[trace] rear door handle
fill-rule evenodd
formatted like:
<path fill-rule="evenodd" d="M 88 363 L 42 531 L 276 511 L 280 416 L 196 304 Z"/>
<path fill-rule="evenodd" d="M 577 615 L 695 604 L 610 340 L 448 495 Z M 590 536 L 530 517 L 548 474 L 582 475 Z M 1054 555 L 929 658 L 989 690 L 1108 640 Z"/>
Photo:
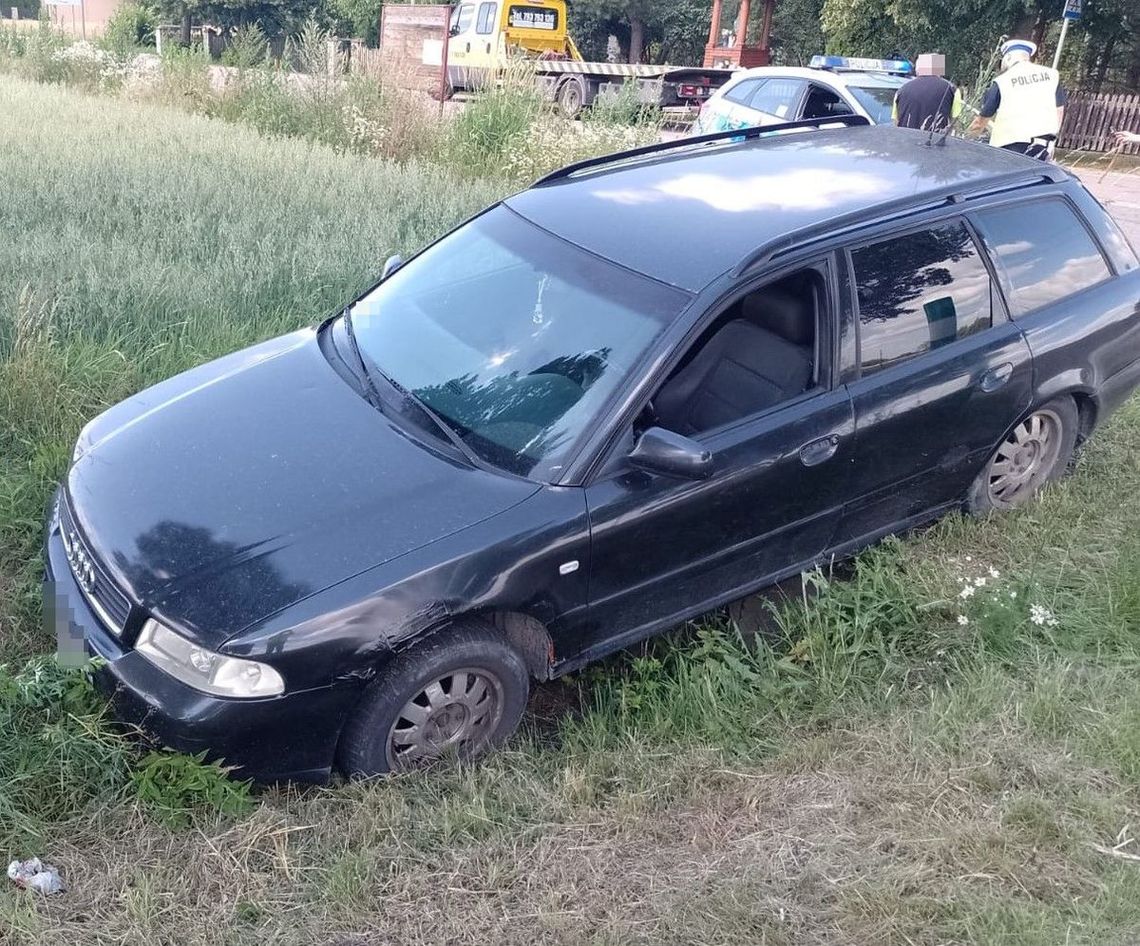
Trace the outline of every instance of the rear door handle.
<path fill-rule="evenodd" d="M 825 462 L 835 455 L 841 440 L 837 434 L 807 443 L 799 449 L 799 454 L 802 464 L 806 467 L 812 467 Z"/>
<path fill-rule="evenodd" d="M 986 372 L 982 377 L 980 382 L 980 386 L 983 391 L 988 393 L 997 390 L 1003 386 L 1011 379 L 1014 369 L 1012 363 L 1005 363 Z"/>

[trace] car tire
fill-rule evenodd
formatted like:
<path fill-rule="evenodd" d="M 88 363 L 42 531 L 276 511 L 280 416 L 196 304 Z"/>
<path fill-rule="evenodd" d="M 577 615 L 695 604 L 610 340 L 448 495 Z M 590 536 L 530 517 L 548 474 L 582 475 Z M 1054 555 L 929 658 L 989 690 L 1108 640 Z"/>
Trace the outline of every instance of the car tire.
<path fill-rule="evenodd" d="M 369 684 L 342 735 L 338 749 L 338 767 L 349 777 L 362 778 L 415 767 L 449 756 L 467 762 L 504 743 L 516 730 L 529 696 L 529 677 L 524 659 L 488 623 L 470 618 L 459 621 L 390 660 Z"/>
<path fill-rule="evenodd" d="M 1045 485 L 1062 477 L 1068 470 L 1075 450 L 1079 424 L 1079 413 L 1072 397 L 1061 396 L 1033 409 L 1013 428 L 987 461 L 971 488 L 967 504 L 970 511 L 979 514 L 1015 508 L 1031 500 Z"/>

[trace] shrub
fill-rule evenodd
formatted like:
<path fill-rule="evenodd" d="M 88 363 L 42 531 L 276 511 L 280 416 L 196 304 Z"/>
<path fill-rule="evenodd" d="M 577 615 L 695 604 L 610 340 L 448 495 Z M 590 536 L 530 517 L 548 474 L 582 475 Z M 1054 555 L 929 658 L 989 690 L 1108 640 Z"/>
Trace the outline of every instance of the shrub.
<path fill-rule="evenodd" d="M 107 22 L 102 40 L 103 47 L 119 56 L 125 57 L 141 46 L 153 46 L 157 17 L 153 8 L 148 5 L 130 0 L 117 8 Z"/>
<path fill-rule="evenodd" d="M 224 64 L 240 68 L 252 68 L 264 62 L 268 53 L 268 40 L 264 32 L 256 22 L 234 28 L 231 32 L 228 45 L 223 53 L 222 60 Z"/>
<path fill-rule="evenodd" d="M 533 70 L 528 64 L 520 62 L 510 66 L 498 81 L 481 91 L 455 118 L 450 131 L 447 156 L 453 165 L 474 174 L 489 174 L 498 172 L 507 156 L 525 141 L 534 123 L 547 108 L 533 80 Z"/>

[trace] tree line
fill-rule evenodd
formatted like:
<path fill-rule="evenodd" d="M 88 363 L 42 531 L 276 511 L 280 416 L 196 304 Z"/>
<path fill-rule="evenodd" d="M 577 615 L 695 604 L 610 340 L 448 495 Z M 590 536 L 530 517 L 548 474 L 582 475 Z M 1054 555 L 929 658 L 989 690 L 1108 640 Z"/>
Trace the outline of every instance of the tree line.
<path fill-rule="evenodd" d="M 977 81 L 1002 35 L 1033 38 L 1043 59 L 1051 62 L 1060 29 L 1064 0 L 776 0 L 770 47 L 775 64 L 804 65 L 818 52 L 875 57 L 901 56 L 913 58 L 922 52 L 944 52 L 950 78 L 968 86 Z M 700 64 L 710 30 L 712 0 L 569 0 L 571 33 L 586 59 Z M 1061 67 L 1067 86 L 1097 92 L 1140 92 L 1140 0 L 1083 0 L 1081 18 L 1070 26 Z M 344 36 L 358 36 L 375 45 L 383 0 L 146 0 L 163 22 L 207 22 L 224 28 L 256 23 L 270 36 L 294 31 L 314 13 L 322 26 Z M 733 29 L 739 14 L 740 0 L 723 0 L 722 28 Z M 751 42 L 758 38 L 763 0 L 753 0 L 748 35 Z M 19 0 L 24 15 L 34 15 L 41 0 Z"/>

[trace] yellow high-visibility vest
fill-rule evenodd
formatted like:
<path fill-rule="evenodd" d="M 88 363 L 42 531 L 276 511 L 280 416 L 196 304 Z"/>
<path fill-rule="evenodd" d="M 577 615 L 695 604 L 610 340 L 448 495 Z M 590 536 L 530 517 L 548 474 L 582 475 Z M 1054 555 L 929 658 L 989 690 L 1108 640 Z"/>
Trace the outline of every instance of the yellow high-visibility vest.
<path fill-rule="evenodd" d="M 1057 135 L 1059 128 L 1056 99 L 1059 82 L 1058 72 L 1052 68 L 1022 60 L 995 78 L 1000 92 L 1000 102 L 992 123 L 990 143 L 997 147 L 1017 142 L 1029 142 L 1034 138 L 1046 135 Z"/>

